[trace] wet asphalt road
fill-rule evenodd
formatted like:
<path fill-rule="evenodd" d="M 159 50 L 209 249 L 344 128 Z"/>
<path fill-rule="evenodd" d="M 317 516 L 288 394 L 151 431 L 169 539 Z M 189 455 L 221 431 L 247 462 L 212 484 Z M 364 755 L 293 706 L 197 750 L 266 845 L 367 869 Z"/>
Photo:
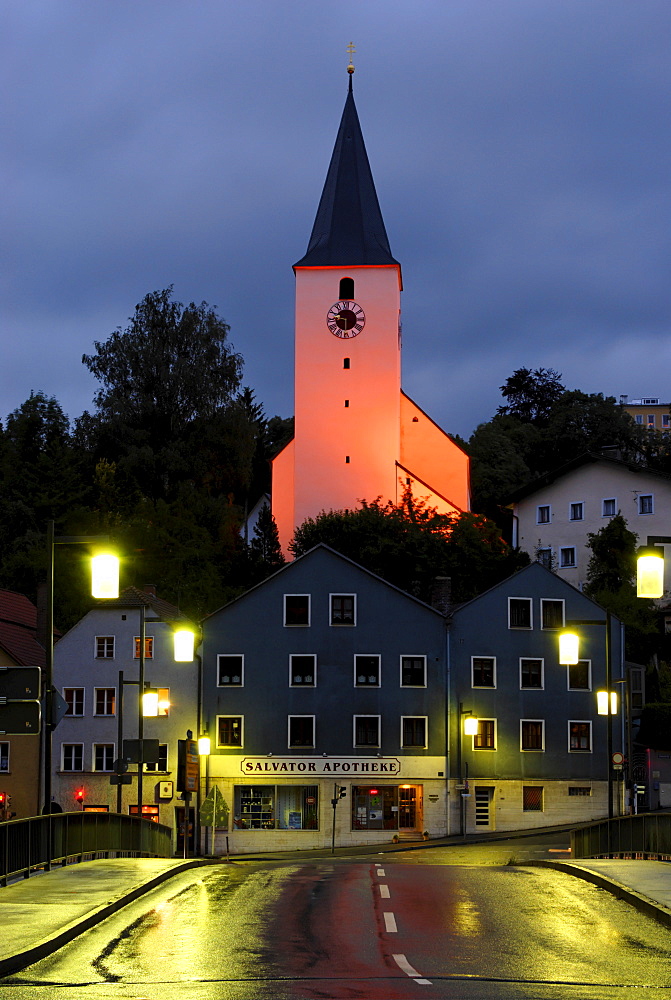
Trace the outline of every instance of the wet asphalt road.
<path fill-rule="evenodd" d="M 637 1000 L 671 996 L 671 932 L 600 889 L 564 873 L 509 864 L 548 854 L 549 839 L 535 839 L 344 858 L 282 861 L 246 861 L 185 873 L 124 909 L 44 961 L 0 983 L 0 1000 L 51 1000 L 56 997 L 129 998 L 136 1000 L 302 1000 L 308 998 L 403 1000 L 414 997 L 519 1000 Z"/>

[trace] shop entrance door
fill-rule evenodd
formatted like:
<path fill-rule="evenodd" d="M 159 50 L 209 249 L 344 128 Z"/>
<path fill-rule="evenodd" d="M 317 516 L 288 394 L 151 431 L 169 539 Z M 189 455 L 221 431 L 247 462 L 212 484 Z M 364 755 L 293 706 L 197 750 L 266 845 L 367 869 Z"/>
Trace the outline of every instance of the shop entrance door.
<path fill-rule="evenodd" d="M 421 830 L 422 826 L 422 786 L 399 786 L 399 818 L 398 822 L 399 830 Z"/>

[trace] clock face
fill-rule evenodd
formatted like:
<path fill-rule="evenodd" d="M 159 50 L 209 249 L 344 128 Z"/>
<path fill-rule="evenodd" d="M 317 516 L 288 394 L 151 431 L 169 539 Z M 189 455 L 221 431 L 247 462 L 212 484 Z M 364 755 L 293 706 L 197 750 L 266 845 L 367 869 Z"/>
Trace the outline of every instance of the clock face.
<path fill-rule="evenodd" d="M 363 310 L 356 302 L 349 300 L 341 300 L 334 304 L 327 313 L 327 326 L 333 335 L 343 339 L 348 339 L 358 336 L 361 332 L 365 324 L 365 316 Z"/>

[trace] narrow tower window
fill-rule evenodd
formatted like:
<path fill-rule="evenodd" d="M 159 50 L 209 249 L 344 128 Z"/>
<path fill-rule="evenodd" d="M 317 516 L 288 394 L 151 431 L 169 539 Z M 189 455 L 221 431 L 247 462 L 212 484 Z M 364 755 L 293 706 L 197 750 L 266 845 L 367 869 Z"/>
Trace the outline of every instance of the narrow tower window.
<path fill-rule="evenodd" d="M 349 399 L 346 399 L 344 402 L 344 406 L 347 407 L 349 407 Z"/>
<path fill-rule="evenodd" d="M 339 300 L 350 300 L 354 298 L 354 280 L 348 277 L 340 279 L 339 288 Z"/>
<path fill-rule="evenodd" d="M 350 457 L 349 455 L 345 457 L 345 463 L 348 464 L 350 463 Z"/>
<path fill-rule="evenodd" d="M 351 358 L 347 357 L 343 359 L 343 368 L 346 369 L 350 369 L 350 359 Z"/>

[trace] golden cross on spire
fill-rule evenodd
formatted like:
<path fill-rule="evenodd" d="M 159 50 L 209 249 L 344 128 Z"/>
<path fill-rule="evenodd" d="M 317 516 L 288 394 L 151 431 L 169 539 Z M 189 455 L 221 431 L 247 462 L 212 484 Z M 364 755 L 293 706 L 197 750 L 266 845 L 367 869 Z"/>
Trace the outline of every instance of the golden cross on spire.
<path fill-rule="evenodd" d="M 350 42 L 347 48 L 349 55 L 349 63 L 347 68 L 348 74 L 353 74 L 355 70 L 352 59 L 355 48 L 353 42 Z"/>

